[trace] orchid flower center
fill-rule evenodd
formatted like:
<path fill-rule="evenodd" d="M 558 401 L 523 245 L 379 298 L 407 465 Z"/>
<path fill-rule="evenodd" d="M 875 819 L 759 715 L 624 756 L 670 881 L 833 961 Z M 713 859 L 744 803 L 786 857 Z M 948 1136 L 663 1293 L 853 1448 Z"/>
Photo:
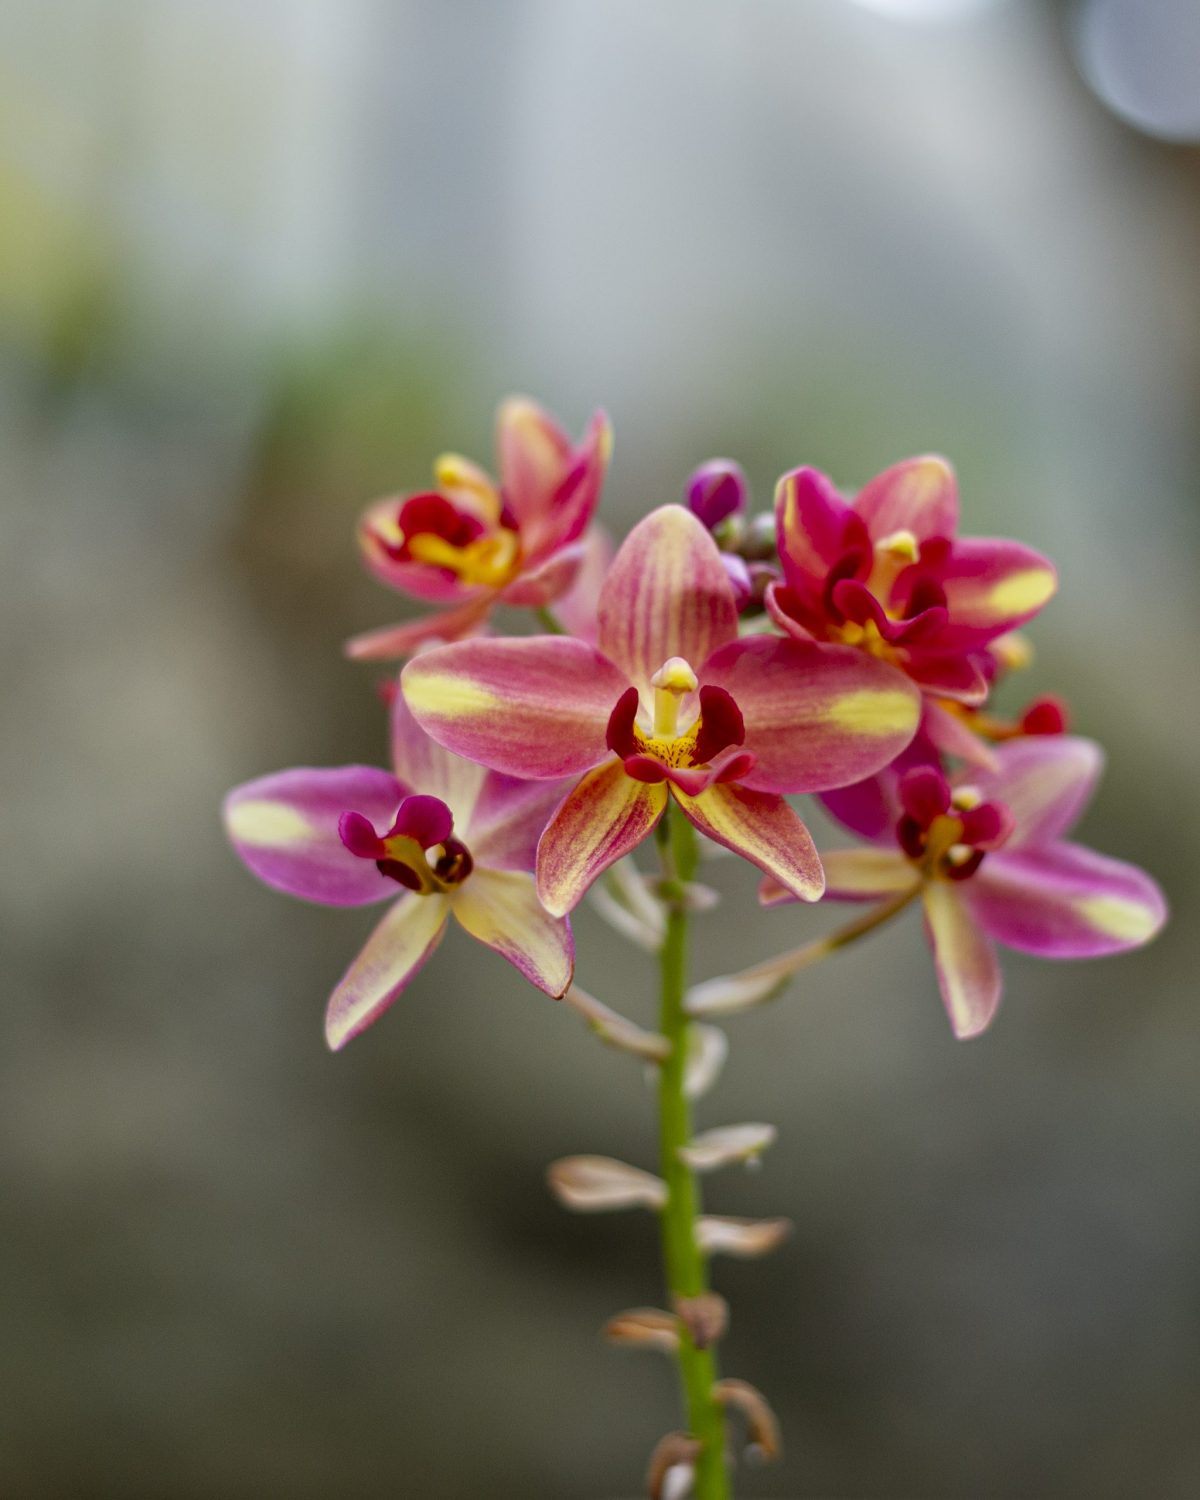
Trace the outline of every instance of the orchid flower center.
<path fill-rule="evenodd" d="M 449 808 L 438 798 L 416 794 L 403 800 L 390 829 L 381 836 L 365 816 L 353 811 L 344 813 L 339 820 L 339 835 L 344 846 L 357 857 L 373 860 L 381 873 L 411 891 L 426 895 L 451 890 L 466 880 L 473 870 L 473 861 L 467 846 L 453 835 L 453 821 Z"/>
<path fill-rule="evenodd" d="M 877 658 L 894 664 L 902 660 L 906 654 L 897 649 L 884 639 L 874 619 L 869 619 L 862 623 L 846 620 L 836 629 L 836 634 L 842 643 L 858 648 Z"/>
<path fill-rule="evenodd" d="M 1000 846 L 1011 835 L 1013 819 L 1005 804 L 985 801 L 977 788 L 964 785 L 952 790 L 938 771 L 931 767 L 921 767 L 907 773 L 901 782 L 900 795 L 905 810 L 896 827 L 897 838 L 906 856 L 929 879 L 965 880 L 976 873 L 987 852 Z"/>
<path fill-rule="evenodd" d="M 672 740 L 677 737 L 679 712 L 682 700 L 697 690 L 698 679 L 687 661 L 680 657 L 669 658 L 650 679 L 654 691 L 653 730 L 655 739 Z"/>
<path fill-rule="evenodd" d="M 906 529 L 900 529 L 885 536 L 874 542 L 871 570 L 866 585 L 881 602 L 889 597 L 895 580 L 904 569 L 920 559 L 920 545 L 913 533 Z"/>
<path fill-rule="evenodd" d="M 629 774 L 639 780 L 651 782 L 671 780 L 687 791 L 698 791 L 703 784 L 743 774 L 754 764 L 754 756 L 738 749 L 746 737 L 742 715 L 732 696 L 723 687 L 700 686 L 695 672 L 684 658 L 668 659 L 649 680 L 653 695 L 650 705 L 643 706 L 637 688 L 631 687 L 619 699 L 610 716 L 607 732 L 607 745 L 621 757 Z"/>
<path fill-rule="evenodd" d="M 393 561 L 418 563 L 441 570 L 466 585 L 500 588 L 519 570 L 521 547 L 515 522 L 486 476 L 457 455 L 444 455 L 434 467 L 438 490 L 410 496 L 389 514 L 375 517 L 370 529 L 374 541 Z"/>

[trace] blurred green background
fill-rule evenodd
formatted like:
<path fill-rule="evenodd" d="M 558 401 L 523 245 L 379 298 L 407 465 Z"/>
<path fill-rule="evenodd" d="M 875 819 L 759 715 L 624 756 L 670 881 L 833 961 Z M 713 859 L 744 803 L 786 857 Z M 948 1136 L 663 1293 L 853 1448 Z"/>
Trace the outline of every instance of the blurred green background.
<path fill-rule="evenodd" d="M 1112 760 L 1084 836 L 1159 875 L 1176 917 L 1154 948 L 1119 960 L 1054 967 L 1007 956 L 1007 1001 L 991 1034 L 967 1046 L 951 1041 L 915 919 L 816 972 L 779 1005 L 729 1023 L 733 1054 L 704 1121 L 774 1120 L 782 1131 L 761 1172 L 712 1182 L 715 1210 L 792 1216 L 795 1237 L 768 1262 L 715 1267 L 735 1312 L 724 1364 L 768 1392 L 788 1441 L 783 1468 L 746 1474 L 747 1496 L 1192 1496 L 1200 1492 L 1200 1007 L 1197 1003 L 1197 495 L 1200 484 L 1200 174 L 1192 3 L 1055 5 L 954 0 L 509 0 L 491 5 L 373 0 L 17 0 L 0 13 L 0 430 L 6 1042 L 0 1052 L 0 1493 L 7 1497 L 385 1497 L 596 1500 L 634 1492 L 650 1447 L 678 1418 L 667 1364 L 599 1346 L 596 1329 L 615 1310 L 661 1297 L 650 1218 L 570 1219 L 547 1198 L 543 1164 L 577 1150 L 653 1162 L 652 1104 L 640 1073 L 483 950 L 452 940 L 387 1018 L 335 1059 L 321 1043 L 323 1000 L 374 918 L 295 905 L 254 884 L 224 846 L 216 809 L 227 786 L 285 765 L 379 760 L 386 746 L 373 672 L 340 660 L 344 636 L 398 618 L 406 606 L 361 575 L 350 540 L 358 509 L 378 492 L 425 484 L 433 454 L 450 447 L 489 462 L 492 407 L 512 389 L 538 396 L 575 430 L 603 403 L 618 437 L 604 513 L 615 531 L 679 493 L 692 464 L 719 452 L 743 461 L 762 505 L 783 468 L 813 461 L 850 487 L 907 453 L 941 449 L 959 466 L 967 531 L 1015 534 L 1057 558 L 1063 589 L 1032 630 L 1038 658 L 1018 692 L 1061 691 Z M 701 923 L 700 972 L 744 964 L 823 930 L 829 912 L 757 913 L 748 870 L 714 865 L 726 903 Z M 641 1019 L 651 1017 L 653 971 L 585 910 L 577 922 L 582 983 Z"/>

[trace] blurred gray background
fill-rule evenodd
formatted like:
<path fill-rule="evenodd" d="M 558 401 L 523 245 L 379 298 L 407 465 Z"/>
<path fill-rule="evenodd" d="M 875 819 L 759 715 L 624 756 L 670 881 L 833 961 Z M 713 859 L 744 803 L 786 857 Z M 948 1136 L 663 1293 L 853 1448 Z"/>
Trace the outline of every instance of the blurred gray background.
<path fill-rule="evenodd" d="M 724 1364 L 772 1397 L 788 1442 L 783 1469 L 745 1474 L 747 1496 L 1193 1496 L 1200 1491 L 1197 897 L 1196 667 L 1200 372 L 1200 42 L 1193 0 L 1053 6 L 1026 0 L 519 0 L 477 5 L 393 0 L 17 0 L 0 11 L 0 322 L 5 1044 L 0 1052 L 0 1493 L 7 1497 L 387 1497 L 594 1500 L 633 1492 L 652 1443 L 679 1419 L 668 1365 L 598 1345 L 605 1316 L 661 1297 L 650 1218 L 570 1219 L 546 1197 L 543 1164 L 575 1150 L 653 1161 L 652 1102 L 639 1072 L 468 940 L 451 941 L 394 1011 L 336 1059 L 321 1043 L 323 1000 L 374 917 L 300 906 L 257 886 L 224 847 L 216 809 L 227 786 L 281 766 L 380 759 L 386 749 L 373 672 L 339 659 L 344 636 L 399 617 L 405 606 L 360 574 L 350 536 L 360 506 L 383 490 L 423 486 L 434 454 L 450 446 L 489 463 L 492 407 L 511 389 L 537 395 L 576 430 L 603 403 L 618 437 L 604 514 L 615 530 L 679 493 L 691 465 L 718 452 L 742 459 L 762 505 L 783 468 L 813 461 L 851 486 L 902 455 L 937 448 L 959 466 L 967 531 L 1013 533 L 1058 559 L 1063 589 L 1032 630 L 1038 657 L 1018 695 L 1061 690 L 1112 761 L 1084 835 L 1162 878 L 1176 919 L 1153 949 L 1106 963 L 1052 966 L 1007 956 L 1008 999 L 991 1034 L 966 1046 L 951 1041 L 915 919 L 815 972 L 780 1005 L 729 1023 L 733 1055 L 703 1120 L 772 1119 L 782 1131 L 761 1172 L 711 1182 L 715 1210 L 792 1216 L 796 1235 L 771 1261 L 715 1267 L 735 1311 Z M 748 962 L 819 932 L 837 912 L 757 913 L 750 874 L 730 861 L 712 867 L 726 899 L 698 936 L 701 973 Z M 653 970 L 585 911 L 577 922 L 581 982 L 641 1019 L 652 1016 Z"/>

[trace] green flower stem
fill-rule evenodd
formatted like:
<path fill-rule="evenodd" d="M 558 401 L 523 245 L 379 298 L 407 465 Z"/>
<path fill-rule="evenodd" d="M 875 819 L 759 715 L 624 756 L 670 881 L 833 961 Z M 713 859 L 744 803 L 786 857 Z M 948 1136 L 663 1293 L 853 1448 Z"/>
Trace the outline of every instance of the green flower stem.
<path fill-rule="evenodd" d="M 669 1193 L 661 1218 L 664 1267 L 672 1302 L 708 1291 L 707 1263 L 696 1242 L 695 1223 L 701 1207 L 699 1186 L 695 1174 L 678 1153 L 692 1140 L 691 1107 L 685 1091 L 688 1021 L 684 1008 L 687 979 L 689 915 L 686 905 L 686 885 L 694 877 L 697 858 L 694 830 L 672 800 L 658 834 L 664 869 L 663 895 L 667 906 L 666 931 L 661 953 L 661 1032 L 672 1049 L 659 1068 L 659 1106 L 661 1173 Z M 728 1500 L 732 1493 L 726 1464 L 723 1410 L 713 1394 L 718 1375 L 714 1349 L 696 1347 L 687 1329 L 681 1326 L 678 1358 L 690 1434 L 703 1445 L 697 1460 L 695 1500 Z"/>
<path fill-rule="evenodd" d="M 566 633 L 551 610 L 546 606 L 539 606 L 533 610 L 534 617 L 546 634 L 561 635 Z"/>

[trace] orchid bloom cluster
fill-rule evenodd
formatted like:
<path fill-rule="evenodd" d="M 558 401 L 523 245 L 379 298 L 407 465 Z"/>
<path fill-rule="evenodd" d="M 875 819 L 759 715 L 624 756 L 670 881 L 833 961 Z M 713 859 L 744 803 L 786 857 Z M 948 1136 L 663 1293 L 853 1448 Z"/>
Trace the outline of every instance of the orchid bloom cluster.
<path fill-rule="evenodd" d="M 1057 574 L 1046 558 L 1019 543 L 959 536 L 956 478 L 941 458 L 899 462 L 849 496 L 811 467 L 780 479 L 773 514 L 752 515 L 742 469 L 718 459 L 697 468 L 678 503 L 651 510 L 614 553 L 594 520 L 612 449 L 609 422 L 598 412 L 578 445 L 534 402 L 514 398 L 499 409 L 496 478 L 457 454 L 436 461 L 434 488 L 369 506 L 357 534 L 365 566 L 385 585 L 440 609 L 349 642 L 352 658 L 408 661 L 389 685 L 391 765 L 288 770 L 241 785 L 226 799 L 226 829 L 241 859 L 266 885 L 326 905 L 390 904 L 328 1001 L 326 1039 L 335 1050 L 379 1018 L 432 955 L 452 918 L 546 995 L 566 998 L 603 1040 L 654 1065 L 660 1094 L 660 1175 L 594 1155 L 569 1158 L 550 1169 L 551 1188 L 572 1209 L 646 1207 L 659 1214 L 671 1310 L 633 1309 L 608 1325 L 612 1341 L 665 1349 L 679 1360 L 688 1423 L 656 1447 L 647 1484 L 652 1495 L 728 1496 L 727 1428 L 737 1414 L 762 1452 L 778 1450 L 778 1429 L 763 1396 L 743 1381 L 718 1379 L 715 1349 L 729 1312 L 707 1281 L 712 1254 L 760 1255 L 783 1238 L 787 1221 L 722 1219 L 701 1213 L 697 1173 L 758 1156 L 775 1136 L 770 1125 L 744 1124 L 692 1134 L 691 1103 L 715 1076 L 726 1044 L 710 1017 L 769 999 L 798 971 L 919 903 L 943 1003 L 956 1036 L 975 1036 L 991 1022 L 1002 994 L 996 944 L 1051 958 L 1104 956 L 1144 944 L 1166 919 L 1162 893 L 1144 872 L 1068 840 L 1101 770 L 1098 746 L 1068 734 L 1062 701 L 1040 698 L 1013 719 L 991 712 L 991 691 L 1029 655 L 1017 632 L 1054 595 Z M 685 988 L 687 921 L 716 898 L 695 880 L 700 847 L 726 848 L 756 867 L 764 907 L 827 899 L 867 905 L 849 926 L 745 970 Z M 588 891 L 617 930 L 661 954 L 662 994 L 657 1030 L 628 1019 L 575 985 L 571 915 Z M 862 843 L 820 853 L 791 800 L 812 794 Z M 498 608 L 533 611 L 535 632 L 497 633 Z M 653 836 L 660 872 L 646 875 L 632 857 Z"/>

